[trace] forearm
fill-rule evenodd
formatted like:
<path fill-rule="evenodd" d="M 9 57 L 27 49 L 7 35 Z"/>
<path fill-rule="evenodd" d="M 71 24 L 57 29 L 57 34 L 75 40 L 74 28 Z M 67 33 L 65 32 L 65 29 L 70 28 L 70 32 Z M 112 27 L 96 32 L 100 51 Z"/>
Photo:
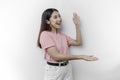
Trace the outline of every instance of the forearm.
<path fill-rule="evenodd" d="M 54 59 L 58 61 L 71 60 L 76 60 L 84 58 L 81 56 L 83 55 L 73 55 L 69 54 L 65 55 L 66 54 L 62 55 L 64 54 L 59 54 L 55 56 L 54 55 Z"/>
<path fill-rule="evenodd" d="M 81 44 L 82 43 L 82 39 L 80 29 L 80 24 L 75 24 L 76 28 L 76 40 L 78 44 Z"/>
<path fill-rule="evenodd" d="M 56 56 L 58 57 L 55 58 L 56 61 L 60 61 L 71 60 L 80 60 L 91 61 L 95 61 L 99 59 L 97 58 L 92 55 L 64 55 L 60 54 Z"/>
<path fill-rule="evenodd" d="M 75 42 L 77 42 L 74 44 L 80 45 L 82 43 L 82 39 L 80 29 L 80 17 L 75 13 L 73 13 L 73 21 L 75 25 L 76 29 L 76 38 Z"/>

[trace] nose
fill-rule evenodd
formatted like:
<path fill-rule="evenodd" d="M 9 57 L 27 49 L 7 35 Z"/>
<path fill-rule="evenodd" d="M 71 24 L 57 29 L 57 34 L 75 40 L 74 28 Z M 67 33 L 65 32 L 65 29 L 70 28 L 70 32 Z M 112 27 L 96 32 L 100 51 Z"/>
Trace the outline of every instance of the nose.
<path fill-rule="evenodd" d="M 62 22 L 62 19 L 60 18 L 58 18 L 58 21 Z"/>

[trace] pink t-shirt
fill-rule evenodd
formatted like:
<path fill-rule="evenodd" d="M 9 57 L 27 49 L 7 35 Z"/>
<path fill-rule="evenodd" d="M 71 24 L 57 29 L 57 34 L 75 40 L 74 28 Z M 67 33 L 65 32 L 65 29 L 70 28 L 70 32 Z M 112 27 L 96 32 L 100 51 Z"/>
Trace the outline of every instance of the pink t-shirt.
<path fill-rule="evenodd" d="M 71 44 L 71 43 L 73 39 L 66 35 L 62 33 L 57 32 L 59 33 L 54 33 L 47 31 L 43 31 L 41 34 L 40 38 L 40 42 L 43 50 L 45 54 L 44 56 L 47 61 L 57 62 L 47 53 L 46 49 L 50 47 L 55 46 L 61 55 L 62 54 L 69 54 L 69 50 L 68 49 Z"/>

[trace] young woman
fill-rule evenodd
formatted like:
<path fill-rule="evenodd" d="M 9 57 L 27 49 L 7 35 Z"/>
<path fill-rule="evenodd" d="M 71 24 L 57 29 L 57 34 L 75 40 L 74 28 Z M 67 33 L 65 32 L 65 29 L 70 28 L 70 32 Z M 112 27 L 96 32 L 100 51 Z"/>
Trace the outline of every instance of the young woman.
<path fill-rule="evenodd" d="M 41 23 L 41 27 L 38 38 L 38 46 L 44 50 L 44 54 L 46 61 L 45 73 L 44 80 L 73 80 L 72 77 L 72 70 L 70 62 L 70 60 L 80 60 L 91 61 L 95 61 L 98 59 L 92 55 L 75 55 L 69 54 L 68 48 L 71 46 L 80 46 L 82 42 L 80 30 L 80 20 L 79 16 L 75 13 L 73 13 L 73 21 L 75 25 L 76 31 L 76 38 L 75 40 L 66 35 L 65 34 L 58 31 L 61 27 L 61 24 L 62 20 L 58 10 L 53 8 L 48 8 L 50 9 L 45 10 L 42 15 Z"/>

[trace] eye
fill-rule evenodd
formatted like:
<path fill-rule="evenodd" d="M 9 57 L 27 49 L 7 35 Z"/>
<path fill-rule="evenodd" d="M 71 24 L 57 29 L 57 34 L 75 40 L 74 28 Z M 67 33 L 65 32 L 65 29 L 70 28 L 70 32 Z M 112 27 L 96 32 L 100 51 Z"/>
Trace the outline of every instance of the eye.
<path fill-rule="evenodd" d="M 61 18 L 61 17 L 60 13 L 58 16 Z"/>
<path fill-rule="evenodd" d="M 55 20 L 57 17 L 57 15 L 55 15 L 54 18 Z"/>
<path fill-rule="evenodd" d="M 60 14 L 56 15 L 53 16 L 54 19 L 61 18 Z"/>

